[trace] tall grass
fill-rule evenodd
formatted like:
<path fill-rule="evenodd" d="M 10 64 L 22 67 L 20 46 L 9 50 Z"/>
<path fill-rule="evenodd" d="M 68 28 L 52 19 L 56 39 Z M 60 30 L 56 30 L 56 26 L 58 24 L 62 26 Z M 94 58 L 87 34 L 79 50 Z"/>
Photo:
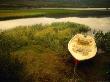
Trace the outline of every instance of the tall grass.
<path fill-rule="evenodd" d="M 1 32 L 0 36 L 1 42 L 0 42 L 1 44 L 0 45 L 2 49 L 10 51 L 16 50 L 20 48 L 21 47 L 28 45 L 41 45 L 45 47 L 46 45 L 49 48 L 54 49 L 54 50 L 59 52 L 60 51 L 62 50 L 60 50 L 58 51 L 59 47 L 58 49 L 59 46 L 63 48 L 65 42 L 67 43 L 73 35 L 79 32 L 79 33 L 82 32 L 88 32 L 86 31 L 91 30 L 86 26 L 74 23 L 66 22 L 68 23 L 54 23 L 51 25 L 41 26 L 43 25 L 34 25 L 30 27 L 18 27 L 14 29 L 3 32 Z"/>
<path fill-rule="evenodd" d="M 85 33 L 89 31 L 91 29 L 87 26 L 83 25 L 69 22 L 65 23 L 61 22 L 63 23 L 54 23 L 50 25 L 44 25 L 46 26 L 40 25 L 36 25 L 24 27 L 19 27 L 1 32 L 0 35 L 0 80 L 3 82 L 47 82 L 68 82 L 73 81 L 73 67 L 74 65 L 72 61 L 73 61 L 73 59 L 69 52 L 68 53 L 67 45 L 72 36 L 73 36 L 77 33 Z M 83 68 L 83 65 L 81 68 L 83 69 L 77 69 L 81 71 L 80 72 L 79 74 L 83 77 L 85 76 L 85 74 L 81 74 L 83 71 L 84 67 L 86 67 L 86 64 Z M 77 78 L 79 79 L 83 82 L 82 78 L 81 78 Z M 86 80 L 88 78 L 83 78 L 84 79 Z M 90 77 L 93 79 L 94 79 L 94 77 Z M 94 73 L 97 75 L 95 71 Z M 88 75 L 92 75 L 90 74 L 88 73 Z M 93 63 L 92 67 L 94 65 Z M 92 71 L 94 70 L 92 69 L 91 69 Z"/>
<path fill-rule="evenodd" d="M 110 32 L 104 33 L 101 31 L 100 31 L 95 34 L 95 35 L 97 46 L 101 49 L 107 52 L 110 52 Z"/>

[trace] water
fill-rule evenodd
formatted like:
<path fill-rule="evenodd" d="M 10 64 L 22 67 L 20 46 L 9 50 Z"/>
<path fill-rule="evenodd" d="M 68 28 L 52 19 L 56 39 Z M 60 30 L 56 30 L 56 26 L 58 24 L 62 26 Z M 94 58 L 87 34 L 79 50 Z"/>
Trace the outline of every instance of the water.
<path fill-rule="evenodd" d="M 43 17 L 39 17 L 37 18 L 30 18 L 16 19 L 12 20 L 0 21 L 0 29 L 5 30 L 17 27 L 18 26 L 30 26 L 36 24 L 41 24 L 45 25 L 46 24 L 50 24 L 54 22 L 73 22 L 87 25 L 91 28 L 97 30 L 101 30 L 105 32 L 110 31 L 110 17 L 108 17 L 96 18 L 90 17 L 86 18 L 88 17 L 84 18 L 76 17 L 72 17 L 58 18 L 53 18 Z"/>
<path fill-rule="evenodd" d="M 106 8 L 36 8 L 39 9 L 61 9 L 74 10 L 106 10 Z M 109 7 L 108 9 L 110 9 Z"/>

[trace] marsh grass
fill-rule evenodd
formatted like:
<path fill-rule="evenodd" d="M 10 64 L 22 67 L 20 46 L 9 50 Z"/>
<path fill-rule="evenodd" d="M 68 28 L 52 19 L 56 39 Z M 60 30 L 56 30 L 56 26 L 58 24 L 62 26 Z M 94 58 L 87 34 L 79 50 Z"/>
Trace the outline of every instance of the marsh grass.
<path fill-rule="evenodd" d="M 23 46 L 30 45 L 40 45 L 45 47 L 46 45 L 49 48 L 53 49 L 59 52 L 58 50 L 59 48 L 57 47 L 60 47 L 60 49 L 63 49 L 64 44 L 65 45 L 74 34 L 82 32 L 88 32 L 86 31 L 90 30 L 88 26 L 87 28 L 87 26 L 74 23 L 66 22 L 68 23 L 54 23 L 51 25 L 41 26 L 43 25 L 34 25 L 30 27 L 18 27 L 10 30 L 4 31 L 6 32 L 1 32 L 0 39 L 1 39 L 1 48 L 3 48 L 2 45 L 4 45 L 5 44 L 7 49 L 4 50 L 9 50 L 11 51 L 16 50 Z M 65 41 L 65 44 L 64 43 Z M 4 47 L 5 49 L 5 46 Z"/>
<path fill-rule="evenodd" d="M 22 27 L 17 27 L 13 29 L 8 30 L 0 32 L 0 73 L 0 80 L 3 82 L 47 82 L 69 82 L 73 81 L 73 69 L 74 63 L 73 58 L 69 52 L 68 53 L 67 45 L 72 36 L 73 36 L 77 33 L 85 33 L 91 30 L 90 29 L 88 26 L 87 26 L 75 23 L 67 22 L 68 23 L 61 22 L 63 23 L 54 23 L 50 25 L 40 25 L 42 24 L 37 25 Z M 83 69 L 86 67 L 88 67 L 89 63 L 87 66 L 85 65 L 79 68 L 81 68 L 82 69 L 77 69 L 81 72 L 78 73 L 85 78 L 77 78 L 79 79 L 83 82 L 83 80 L 81 79 L 88 79 L 83 76 L 86 76 L 83 72 L 82 68 Z M 92 71 L 94 70 L 93 67 L 89 67 Z M 89 77 L 93 79 L 97 77 Z M 89 72 L 91 70 L 84 70 Z M 97 75 L 95 71 L 93 74 Z M 91 76 L 89 75 L 92 75 L 88 73 L 87 75 Z M 93 65 L 91 66 L 94 66 L 94 62 Z"/>
<path fill-rule="evenodd" d="M 22 9 L 19 10 L 15 9 L 17 10 L 11 9 L 9 10 L 0 10 L 0 20 L 7 20 L 12 19 L 23 18 L 27 18 L 32 17 L 30 18 L 35 17 L 44 17 L 42 16 L 49 17 L 60 17 L 75 16 L 82 17 L 86 17 L 90 16 L 91 18 L 91 16 L 95 17 L 106 16 L 110 16 L 110 11 L 108 10 L 109 11 L 104 10 L 100 11 L 101 10 L 74 10 L 60 9 L 28 9 L 30 10 Z"/>
<path fill-rule="evenodd" d="M 104 33 L 101 31 L 99 31 L 95 34 L 97 46 L 101 49 L 107 52 L 110 52 L 110 32 Z"/>

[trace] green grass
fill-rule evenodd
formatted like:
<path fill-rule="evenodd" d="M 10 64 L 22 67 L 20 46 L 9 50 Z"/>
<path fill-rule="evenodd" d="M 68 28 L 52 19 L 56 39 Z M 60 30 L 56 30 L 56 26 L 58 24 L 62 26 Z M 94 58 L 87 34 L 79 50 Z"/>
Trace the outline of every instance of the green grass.
<path fill-rule="evenodd" d="M 96 10 L 73 10 L 59 9 L 31 9 L 27 10 L 0 10 L 0 20 L 4 20 L 13 19 L 21 18 L 34 17 L 40 17 L 44 16 L 51 17 L 55 17 L 70 16 L 82 16 L 80 17 L 87 16 L 93 16 L 97 17 L 104 16 L 110 16 L 110 11 L 105 11 L 107 10 L 102 11 Z"/>
<path fill-rule="evenodd" d="M 61 22 L 63 23 L 54 23 L 50 25 L 44 25 L 46 26 L 40 25 L 36 25 L 25 27 L 19 27 L 1 32 L 0 35 L 0 80 L 4 82 L 51 82 L 69 82 L 74 81 L 73 75 L 74 59 L 69 52 L 67 46 L 70 39 L 77 33 L 86 33 L 91 30 L 90 29 L 88 26 L 83 25 L 69 22 L 65 23 Z M 77 82 L 86 82 L 95 80 L 95 81 L 99 80 L 103 81 L 105 79 L 109 80 L 108 79 L 108 74 L 105 73 L 109 71 L 108 63 L 110 63 L 109 58 L 110 57 L 109 54 L 106 54 L 102 55 L 98 55 L 94 58 L 90 60 L 82 62 L 78 65 L 77 72 L 78 73 L 80 77 L 77 79 L 81 80 Z M 97 68 L 98 65 L 98 70 Z M 86 77 L 89 76 L 88 78 Z"/>

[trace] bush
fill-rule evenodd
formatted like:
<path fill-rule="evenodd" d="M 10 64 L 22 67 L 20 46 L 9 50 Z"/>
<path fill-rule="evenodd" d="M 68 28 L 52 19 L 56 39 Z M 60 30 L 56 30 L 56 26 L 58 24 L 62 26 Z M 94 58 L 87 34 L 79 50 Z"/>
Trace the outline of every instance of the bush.
<path fill-rule="evenodd" d="M 97 47 L 102 49 L 107 52 L 110 52 L 110 32 L 104 33 L 101 31 L 100 31 L 95 34 L 95 35 L 97 46 Z"/>

